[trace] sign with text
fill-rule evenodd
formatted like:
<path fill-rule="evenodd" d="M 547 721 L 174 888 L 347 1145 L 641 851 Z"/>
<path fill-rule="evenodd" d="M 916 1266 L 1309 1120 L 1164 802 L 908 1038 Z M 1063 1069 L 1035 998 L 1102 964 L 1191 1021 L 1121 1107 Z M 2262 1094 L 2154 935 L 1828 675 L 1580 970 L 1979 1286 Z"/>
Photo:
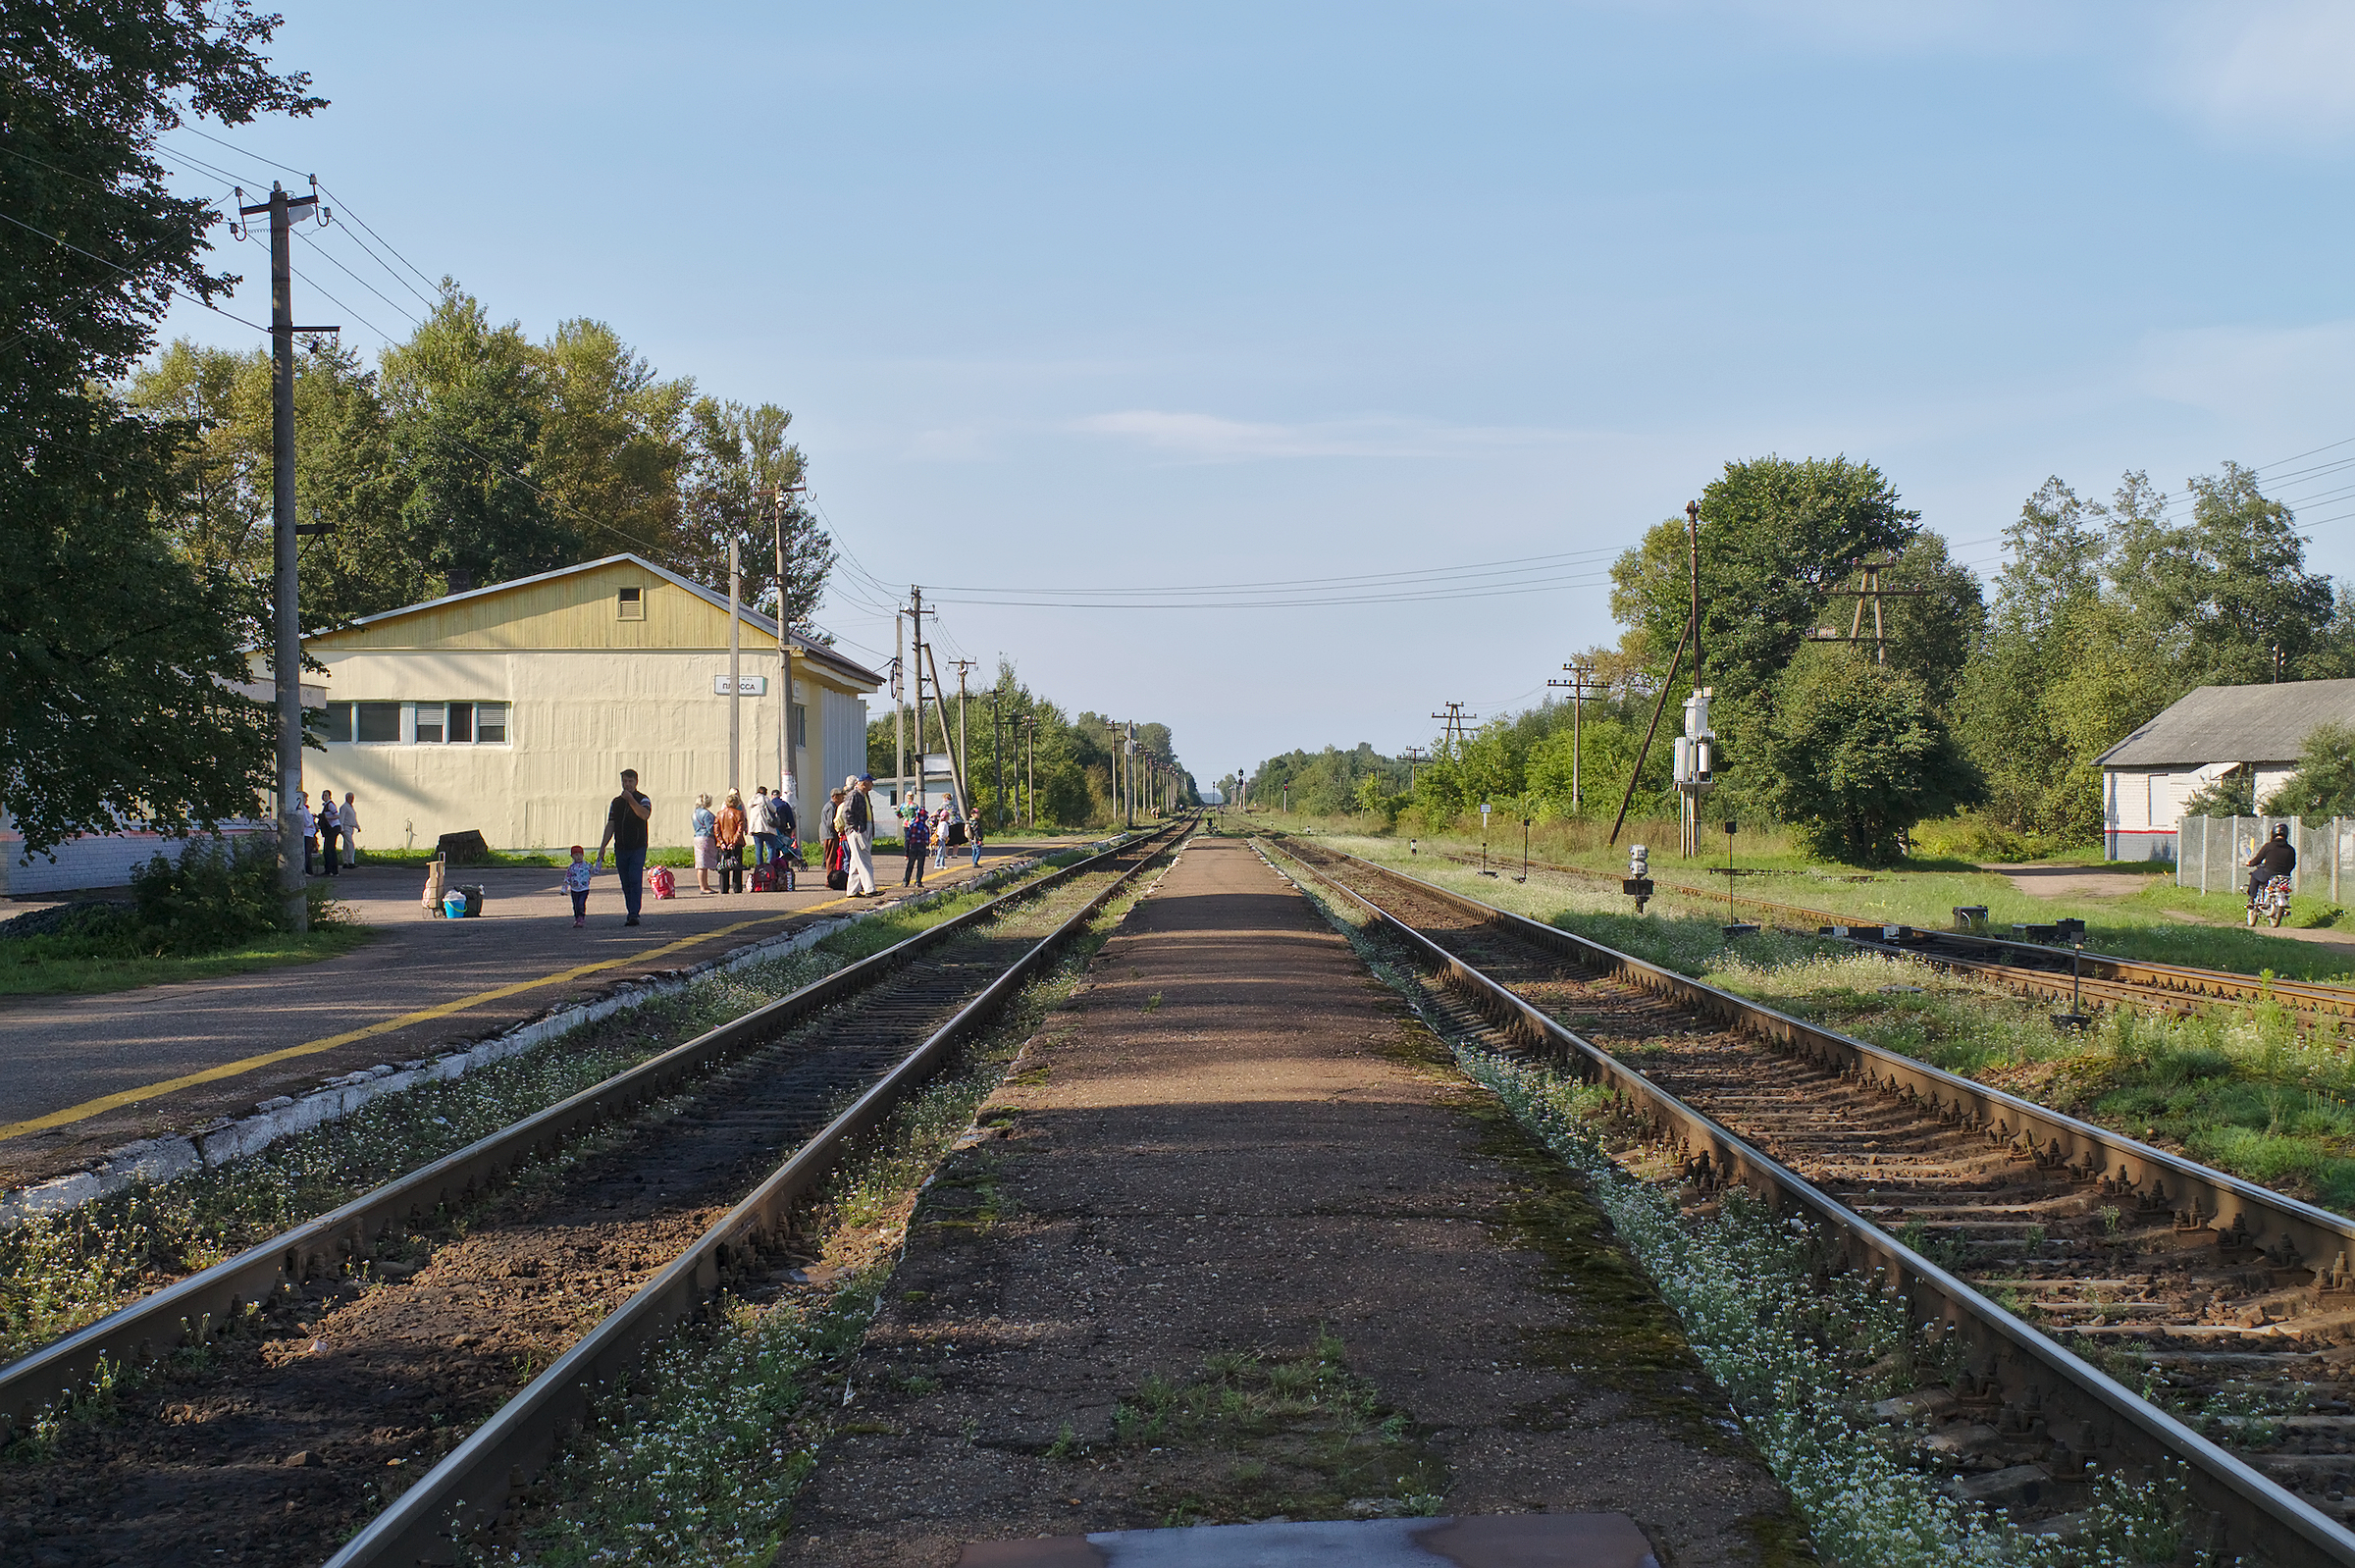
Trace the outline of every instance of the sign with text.
<path fill-rule="evenodd" d="M 768 678 L 764 675 L 742 675 L 735 678 L 733 685 L 733 696 L 765 696 Z M 731 679 L 724 674 L 712 676 L 712 690 L 714 695 L 731 696 Z"/>

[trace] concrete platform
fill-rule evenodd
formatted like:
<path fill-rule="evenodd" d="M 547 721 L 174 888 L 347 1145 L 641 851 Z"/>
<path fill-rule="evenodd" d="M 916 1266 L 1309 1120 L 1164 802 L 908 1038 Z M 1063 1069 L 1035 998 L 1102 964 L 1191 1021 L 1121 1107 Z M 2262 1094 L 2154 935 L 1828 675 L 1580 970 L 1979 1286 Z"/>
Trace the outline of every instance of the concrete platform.
<path fill-rule="evenodd" d="M 947 1568 L 993 1563 L 1522 1563 L 1635 1568 L 1650 1553 L 1681 1568 L 1742 1568 L 1804 1556 L 1805 1532 L 1650 1284 L 1573 1174 L 1477 1088 L 1302 896 L 1238 841 L 1197 837 L 1097 954 L 1077 994 L 1045 1021 L 919 1201 L 875 1319 L 828 1412 L 835 1428 L 796 1504 L 779 1568 Z"/>
<path fill-rule="evenodd" d="M 1460 1568 L 1659 1568 L 1643 1532 L 1624 1514 L 1520 1514 L 1341 1522 L 1284 1522 L 1124 1532 L 971 1543 L 960 1555 L 956 1568 L 1434 1568 L 1444 1563 Z"/>

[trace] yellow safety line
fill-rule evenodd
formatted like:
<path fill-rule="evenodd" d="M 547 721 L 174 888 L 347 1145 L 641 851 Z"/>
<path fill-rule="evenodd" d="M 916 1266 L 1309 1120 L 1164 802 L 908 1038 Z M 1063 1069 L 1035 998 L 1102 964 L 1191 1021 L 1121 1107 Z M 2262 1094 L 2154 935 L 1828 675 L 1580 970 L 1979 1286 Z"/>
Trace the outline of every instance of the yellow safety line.
<path fill-rule="evenodd" d="M 206 1082 L 231 1077 L 278 1062 L 325 1051 L 538 988 L 569 981 L 605 969 L 636 965 L 749 928 L 852 903 L 848 895 L 813 906 L 714 929 L 656 948 L 505 985 L 311 1042 L 254 1056 L 127 1091 L 111 1094 L 36 1118 L 0 1126 L 0 1140 L 79 1122 L 107 1111 Z"/>

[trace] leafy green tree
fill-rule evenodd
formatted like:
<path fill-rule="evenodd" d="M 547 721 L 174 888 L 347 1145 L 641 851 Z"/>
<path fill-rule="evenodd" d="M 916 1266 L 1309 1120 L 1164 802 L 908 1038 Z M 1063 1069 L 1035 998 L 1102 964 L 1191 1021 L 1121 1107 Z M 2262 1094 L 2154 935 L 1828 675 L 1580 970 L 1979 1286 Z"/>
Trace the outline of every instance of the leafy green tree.
<path fill-rule="evenodd" d="M 752 407 L 706 397 L 696 401 L 690 411 L 682 528 L 661 563 L 701 582 L 725 584 L 729 542 L 737 542 L 756 603 L 774 613 L 776 593 L 774 563 L 780 506 L 785 555 L 785 621 L 807 631 L 838 555 L 830 537 L 798 497 L 789 493 L 805 476 L 805 459 L 799 447 L 786 440 L 791 413 L 770 403 Z"/>
<path fill-rule="evenodd" d="M 1976 784 L 1970 764 L 1938 717 L 1929 694 L 1916 676 L 1879 663 L 1848 647 L 1804 652 L 1786 671 L 1765 739 L 1768 748 L 1766 801 L 1776 817 L 1797 832 L 1812 852 L 1858 863 L 1886 863 L 1901 855 L 1905 835 L 1923 818 L 1946 814 L 1972 798 Z"/>
<path fill-rule="evenodd" d="M 1984 616 L 1974 577 L 1953 563 L 1875 466 L 1842 457 L 1795 461 L 1771 457 L 1728 464 L 1700 499 L 1701 681 L 1718 694 L 1711 712 L 1730 787 L 1714 798 L 1720 808 L 1772 794 L 1775 782 L 1760 775 L 1782 673 L 1819 632 L 1846 638 L 1854 625 L 1858 562 L 1893 561 L 1880 577 L 1885 588 L 1920 589 L 1882 601 L 1890 666 L 1912 676 L 1932 701 L 1934 721 L 1941 724 Z M 1654 681 L 1664 678 L 1687 620 L 1690 595 L 1686 523 L 1669 518 L 1613 564 L 1612 609 Z M 1677 686 L 1692 683 L 1695 668 L 1689 652 Z"/>
<path fill-rule="evenodd" d="M 2315 727 L 2304 740 L 2298 768 L 2264 804 L 2267 814 L 2317 817 L 2355 815 L 2355 727 L 2329 721 Z"/>
<path fill-rule="evenodd" d="M 401 521 L 412 554 L 448 584 L 482 585 L 544 572 L 619 547 L 589 547 L 582 525 L 559 518 L 533 473 L 545 420 L 547 363 L 515 322 L 494 328 L 482 304 L 446 280 L 438 305 L 408 340 L 386 350 L 381 385 L 390 419 L 391 463 L 396 472 Z"/>
<path fill-rule="evenodd" d="M 0 33 L 0 159 L 9 194 L 0 238 L 0 555 L 9 566 L 0 615 L 0 802 L 24 834 L 27 854 L 138 817 L 168 832 L 250 812 L 270 771 L 270 709 L 224 685 L 246 675 L 242 652 L 266 622 L 267 607 L 233 570 L 182 554 L 171 522 L 186 504 L 180 456 L 191 428 L 131 409 L 113 390 L 154 343 L 157 323 L 176 294 L 209 301 L 236 280 L 204 267 L 205 233 L 219 219 L 206 200 L 172 196 L 153 153 L 157 135 L 196 117 L 236 126 L 267 113 L 307 114 L 321 105 L 300 74 L 277 75 L 258 51 L 278 23 L 237 0 L 207 6 L 127 0 L 123 4 L 15 7 Z"/>
<path fill-rule="evenodd" d="M 2089 507 L 2056 476 L 2023 502 L 2019 517 L 2004 531 L 2009 561 L 1999 574 L 1990 634 L 1965 671 L 1958 704 L 1959 734 L 1987 781 L 1986 817 L 2015 832 L 2080 839 L 2097 830 L 2100 810 L 2098 783 L 2085 766 L 2077 725 L 2067 721 L 2067 709 L 2086 697 L 2085 667 L 2107 545 Z"/>
<path fill-rule="evenodd" d="M 2313 667 L 2318 655 L 2329 658 L 2329 634 L 2336 604 L 2329 577 L 2305 570 L 2303 542 L 2288 506 L 2262 495 L 2253 472 L 2228 461 L 2219 475 L 2192 478 L 2192 518 L 2172 526 L 2122 497 L 2115 528 L 2113 583 L 2143 624 L 2148 639 L 2181 693 L 2204 683 L 2228 685 L 2304 678 L 2325 671 Z"/>
<path fill-rule="evenodd" d="M 695 391 L 692 379 L 664 380 L 605 323 L 583 318 L 562 322 L 542 348 L 544 405 L 533 474 L 554 517 L 580 535 L 580 549 L 591 556 L 628 548 L 661 560 L 673 549 L 683 522 L 682 472 L 687 460 L 685 429 Z"/>

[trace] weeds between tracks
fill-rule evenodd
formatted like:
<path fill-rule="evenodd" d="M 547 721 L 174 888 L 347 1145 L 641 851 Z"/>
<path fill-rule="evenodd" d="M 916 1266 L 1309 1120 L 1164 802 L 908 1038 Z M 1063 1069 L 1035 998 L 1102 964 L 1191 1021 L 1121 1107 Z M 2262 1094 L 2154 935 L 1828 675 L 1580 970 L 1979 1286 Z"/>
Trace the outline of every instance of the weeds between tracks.
<path fill-rule="evenodd" d="M 372 1102 L 349 1117 L 286 1139 L 249 1158 L 159 1184 L 140 1183 L 65 1212 L 28 1217 L 0 1236 L 0 1359 L 12 1358 L 98 1318 L 131 1298 L 210 1266 L 679 1044 L 1007 891 L 1002 887 L 855 920 L 805 951 L 694 980 L 680 991 L 572 1030 L 515 1057 Z"/>
<path fill-rule="evenodd" d="M 1727 1396 L 1751 1440 L 1791 1494 L 1823 1556 L 1841 1564 L 1918 1568 L 1962 1562 L 1996 1568 L 2112 1568 L 2178 1560 L 2185 1490 L 2173 1476 L 2153 1487 L 2114 1475 L 2099 1482 L 2096 1502 L 2067 1541 L 2029 1533 L 1996 1513 L 1964 1505 L 1945 1493 L 1945 1477 L 1914 1468 L 1871 1410 L 1873 1402 L 1946 1380 L 1948 1345 L 1914 1330 L 1902 1302 L 1837 1266 L 1838 1249 L 1803 1220 L 1779 1220 L 1739 1189 L 1727 1193 L 1713 1214 L 1685 1212 L 1672 1165 L 1648 1171 L 1635 1127 L 1616 1124 L 1608 1091 L 1469 1039 L 1445 1039 L 1458 1066 L 1587 1180 L 1590 1193 L 1672 1306 L 1693 1348 Z M 1370 915 L 1320 897 L 1305 875 L 1300 888 L 1384 981 L 1414 1002 L 1425 993 L 1409 962 L 1369 928 Z"/>
<path fill-rule="evenodd" d="M 651 1354 L 634 1389 L 605 1402 L 533 1493 L 515 1537 L 468 1559 L 476 1564 L 708 1564 L 720 1568 L 768 1564 L 784 1539 L 791 1503 L 830 1433 L 848 1361 L 879 1306 L 916 1195 L 1049 1013 L 1071 997 L 1093 955 L 1150 885 L 1113 899 L 1044 976 L 1024 987 L 1008 1011 L 868 1138 L 827 1184 L 818 1207 L 828 1219 L 811 1276 L 833 1278 L 813 1289 L 786 1286 L 768 1300 L 724 1299 L 701 1327 L 689 1329 Z"/>
<path fill-rule="evenodd" d="M 2289 1011 L 2266 999 L 2251 1006 L 2215 1005 L 2192 1017 L 2107 1008 L 2084 1035 L 2055 1029 L 2049 1000 L 2024 999 L 1991 981 L 1771 927 L 1729 943 L 1715 908 L 1695 915 L 1631 914 L 1625 897 L 1568 878 L 1518 884 L 1428 859 L 1407 860 L 1385 841 L 1319 841 L 1642 958 L 1778 1010 L 2136 1137 L 2341 1214 L 2355 1214 L 2355 1054 L 2299 1035 Z"/>

